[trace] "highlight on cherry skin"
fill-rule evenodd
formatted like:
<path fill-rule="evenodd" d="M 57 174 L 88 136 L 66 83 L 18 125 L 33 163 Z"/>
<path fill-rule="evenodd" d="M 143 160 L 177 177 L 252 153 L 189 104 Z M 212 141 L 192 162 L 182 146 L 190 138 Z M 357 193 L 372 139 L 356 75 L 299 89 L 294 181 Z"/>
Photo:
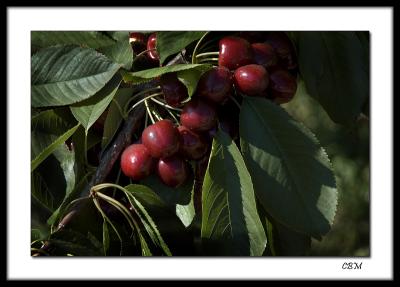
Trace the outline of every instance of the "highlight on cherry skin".
<path fill-rule="evenodd" d="M 142 141 L 144 145 L 148 148 L 149 152 L 153 157 L 158 158 L 163 158 L 171 156 L 178 152 L 180 144 L 180 135 L 177 129 L 174 125 L 171 120 L 165 119 L 157 122 L 149 126 L 143 130 L 142 135 Z"/>
<path fill-rule="evenodd" d="M 152 33 L 148 38 L 147 43 L 147 50 L 151 50 L 148 53 L 149 58 L 150 58 L 155 61 L 159 61 L 159 57 L 158 53 L 156 49 L 156 41 L 157 41 L 156 37 L 156 33 Z"/>
<path fill-rule="evenodd" d="M 235 70 L 234 77 L 235 87 L 241 92 L 249 96 L 257 96 L 261 95 L 267 89 L 269 81 L 269 76 L 267 70 L 263 66 L 254 64 L 243 66 Z"/>
<path fill-rule="evenodd" d="M 146 147 L 142 144 L 132 144 L 126 148 L 123 152 L 121 156 L 121 161 L 120 163 L 122 172 L 127 176 L 135 180 L 140 180 L 146 177 L 151 174 L 154 169 L 156 161 L 151 155 Z"/>

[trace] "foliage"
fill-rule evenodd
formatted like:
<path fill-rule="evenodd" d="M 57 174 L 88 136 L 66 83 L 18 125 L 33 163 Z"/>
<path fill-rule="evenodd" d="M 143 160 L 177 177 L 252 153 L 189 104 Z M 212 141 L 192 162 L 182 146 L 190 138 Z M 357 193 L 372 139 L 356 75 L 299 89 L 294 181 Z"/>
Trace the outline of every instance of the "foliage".
<path fill-rule="evenodd" d="M 188 179 L 182 186 L 175 188 L 165 186 L 155 174 L 137 182 L 120 173 L 119 160 L 111 166 L 103 181 L 93 185 L 97 172 L 107 158 L 103 155 L 115 147 L 113 143 L 131 116 L 137 113 L 136 106 L 146 105 L 146 116 L 126 142 L 137 141 L 149 121 L 162 117 L 178 122 L 180 108 L 171 107 L 163 99 L 157 80 L 164 74 L 174 72 L 187 89 L 189 98 L 195 97 L 198 80 L 215 62 L 195 64 L 189 59 L 199 52 L 211 53 L 219 34 L 202 32 L 157 32 L 157 51 L 160 56 L 159 67 L 151 63 L 144 68 L 137 64 L 142 56 L 134 54 L 127 32 L 34 31 L 32 35 L 31 78 L 31 148 L 32 250 L 38 250 L 44 241 L 53 246 L 49 251 L 40 251 L 45 254 L 63 256 L 169 256 L 173 255 L 228 256 L 293 256 L 324 253 L 319 246 L 333 233 L 337 234 L 346 217 L 351 216 L 360 221 L 366 214 L 349 215 L 350 205 L 361 205 L 344 191 L 356 189 L 357 183 L 352 180 L 368 173 L 368 147 L 358 154 L 355 147 L 347 151 L 340 150 L 352 144 L 340 141 L 341 136 L 359 125 L 358 119 L 369 97 L 368 35 L 360 32 L 289 32 L 295 48 L 299 72 L 297 93 L 293 101 L 281 106 L 264 97 L 250 97 L 234 92 L 240 112 L 229 111 L 237 116 L 239 127 L 239 139 L 226 132 L 220 122 L 212 139 L 211 149 L 203 170 L 192 160 Z M 185 50 L 180 64 L 167 65 L 168 61 Z M 356 196 L 366 202 L 364 191 Z M 336 250 L 339 255 L 350 255 Z"/>

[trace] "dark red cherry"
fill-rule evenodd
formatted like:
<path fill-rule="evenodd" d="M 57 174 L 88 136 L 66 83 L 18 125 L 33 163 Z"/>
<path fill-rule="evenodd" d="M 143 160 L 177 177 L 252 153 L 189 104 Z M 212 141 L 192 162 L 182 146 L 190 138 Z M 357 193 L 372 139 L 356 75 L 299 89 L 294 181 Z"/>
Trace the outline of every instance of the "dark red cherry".
<path fill-rule="evenodd" d="M 176 73 L 166 73 L 168 74 L 163 74 L 160 78 L 160 83 L 161 89 L 163 93 L 165 101 L 171 106 L 176 107 L 180 105 L 182 101 L 186 99 L 188 96 L 188 92 L 186 87 L 182 82 L 178 80 Z"/>
<path fill-rule="evenodd" d="M 159 56 L 156 50 L 156 33 L 154 33 L 150 35 L 147 41 L 147 50 L 152 50 L 147 53 L 152 60 L 157 61 L 159 60 Z"/>
<path fill-rule="evenodd" d="M 260 65 L 253 64 L 249 65 L 243 66 L 235 70 L 234 76 L 235 86 L 239 91 L 249 96 L 259 96 L 267 89 L 269 81 L 268 77 L 268 73 L 266 69 Z"/>
<path fill-rule="evenodd" d="M 232 84 L 231 73 L 227 68 L 223 67 L 215 67 L 208 71 L 203 74 L 200 79 L 197 86 L 197 93 L 202 97 L 204 97 L 216 103 L 220 103 L 224 101 L 228 97 L 231 90 Z"/>
<path fill-rule="evenodd" d="M 270 84 L 268 90 L 270 95 L 274 100 L 276 102 L 280 104 L 289 102 L 294 96 L 296 92 L 297 88 L 297 83 L 296 78 L 287 71 L 288 70 L 279 69 L 274 71 L 270 73 Z"/>
<path fill-rule="evenodd" d="M 157 171 L 159 176 L 162 182 L 168 186 L 173 187 L 177 187 L 183 184 L 186 180 L 188 176 L 188 166 L 187 162 L 180 157 L 176 156 L 171 157 L 158 160 Z"/>
<path fill-rule="evenodd" d="M 162 158 L 171 156 L 177 152 L 178 152 L 180 143 L 180 136 L 178 130 L 170 120 L 161 120 L 152 125 L 145 128 L 142 134 L 142 140 L 143 144 L 147 147 L 151 155 L 156 158 Z"/>
<path fill-rule="evenodd" d="M 293 45 L 291 41 L 285 32 L 277 31 L 271 32 L 266 33 L 264 38 L 265 42 L 269 43 L 275 50 L 279 59 L 280 65 L 284 68 L 289 69 L 293 69 L 297 67 L 297 63 L 295 51 Z"/>
<path fill-rule="evenodd" d="M 180 118 L 180 124 L 192 130 L 198 132 L 207 131 L 214 127 L 216 123 L 217 117 L 216 110 L 215 106 L 211 103 L 199 98 L 193 98 L 192 100 L 185 104 L 181 113 Z"/>
<path fill-rule="evenodd" d="M 149 175 L 152 171 L 154 167 L 155 163 L 155 159 L 151 155 L 146 147 L 142 144 L 132 144 L 126 148 L 123 152 L 121 156 L 121 169 L 124 174 L 129 177 L 135 180 L 139 180 L 144 178 Z"/>
<path fill-rule="evenodd" d="M 274 49 L 270 44 L 266 43 L 255 43 L 251 45 L 252 47 L 254 58 L 255 63 L 264 66 L 268 71 L 268 68 L 276 66 L 278 63 L 278 58 L 276 53 Z"/>
<path fill-rule="evenodd" d="M 247 65 L 253 63 L 253 58 L 251 46 L 249 42 L 242 38 L 236 37 L 228 36 L 221 39 L 219 43 L 219 66 L 223 66 L 231 70 L 233 70 L 241 66 Z"/>
<path fill-rule="evenodd" d="M 145 35 L 143 33 L 137 32 L 131 32 L 129 37 L 129 41 L 135 54 L 138 54 L 143 51 L 146 50 L 147 43 L 147 39 Z"/>
<path fill-rule="evenodd" d="M 205 138 L 200 134 L 194 132 L 190 130 L 186 127 L 181 125 L 177 128 L 181 136 L 180 154 L 186 158 L 192 160 L 197 160 L 203 157 L 206 153 L 208 149 L 208 144 Z"/>

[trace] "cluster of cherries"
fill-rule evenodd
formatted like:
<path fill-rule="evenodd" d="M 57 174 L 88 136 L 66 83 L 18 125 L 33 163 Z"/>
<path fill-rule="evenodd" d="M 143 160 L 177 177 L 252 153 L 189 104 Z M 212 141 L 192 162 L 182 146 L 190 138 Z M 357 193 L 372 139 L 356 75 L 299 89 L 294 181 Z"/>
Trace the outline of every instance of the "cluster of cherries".
<path fill-rule="evenodd" d="M 215 130 L 218 120 L 217 107 L 225 104 L 235 93 L 255 97 L 265 97 L 277 103 L 286 103 L 292 99 L 297 89 L 296 72 L 296 60 L 292 45 L 285 33 L 281 32 L 241 32 L 240 37 L 234 36 L 226 36 L 219 41 L 218 66 L 214 67 L 202 75 L 192 98 L 187 103 L 188 93 L 187 88 L 177 77 L 176 73 L 167 73 L 160 77 L 160 85 L 165 101 L 169 106 L 176 107 L 183 106 L 180 116 L 180 126 L 175 126 L 173 122 L 167 119 L 161 120 L 145 128 L 142 133 L 140 142 L 133 144 L 126 148 L 121 157 L 121 169 L 125 175 L 135 180 L 141 180 L 155 171 L 163 183 L 172 187 L 177 187 L 184 183 L 188 176 L 190 167 L 187 160 L 200 160 L 207 154 L 210 144 L 207 136 Z M 147 56 L 158 62 L 158 55 L 155 50 L 156 34 L 150 35 L 144 48 L 145 38 L 134 32 L 136 41 L 131 41 L 137 48 L 142 42 L 142 50 L 147 49 Z"/>

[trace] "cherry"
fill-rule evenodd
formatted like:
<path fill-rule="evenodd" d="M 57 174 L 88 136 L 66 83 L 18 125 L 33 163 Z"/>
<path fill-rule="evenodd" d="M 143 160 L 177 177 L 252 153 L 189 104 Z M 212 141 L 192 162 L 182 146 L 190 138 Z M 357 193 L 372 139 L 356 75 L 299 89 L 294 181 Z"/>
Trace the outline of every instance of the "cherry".
<path fill-rule="evenodd" d="M 268 72 L 263 66 L 254 64 L 243 66 L 235 70 L 234 77 L 235 85 L 238 90 L 243 93 L 249 96 L 259 96 L 267 89 L 269 81 L 268 76 Z"/>
<path fill-rule="evenodd" d="M 274 101 L 280 104 L 289 102 L 294 96 L 296 92 L 297 88 L 297 83 L 296 78 L 292 75 L 286 70 L 278 69 L 270 73 L 270 84 L 268 89 L 270 94 Z"/>
<path fill-rule="evenodd" d="M 157 171 L 159 176 L 162 182 L 167 185 L 171 187 L 178 187 L 184 183 L 188 176 L 188 166 L 186 162 L 181 157 L 175 156 L 174 156 L 158 160 Z"/>
<path fill-rule="evenodd" d="M 185 100 L 188 96 L 188 92 L 186 87 L 182 82 L 178 80 L 176 73 L 166 73 L 168 74 L 163 74 L 160 78 L 160 83 L 161 89 L 164 95 L 164 98 L 168 105 L 175 107 L 179 106 L 183 100 Z"/>
<path fill-rule="evenodd" d="M 206 98 L 214 102 L 219 103 L 223 102 L 229 95 L 232 85 L 231 73 L 227 68 L 223 67 L 215 67 L 208 71 L 203 74 L 200 79 L 197 86 L 197 93 L 201 96 Z"/>
<path fill-rule="evenodd" d="M 293 69 L 297 67 L 296 57 L 293 45 L 291 41 L 285 32 L 267 32 L 264 38 L 266 42 L 270 44 L 275 50 L 277 54 L 280 61 L 281 66 L 287 69 Z"/>
<path fill-rule="evenodd" d="M 274 49 L 270 44 L 266 43 L 255 43 L 251 45 L 253 50 L 254 60 L 256 64 L 264 66 L 267 69 L 276 66 L 278 63 L 278 57 Z"/>
<path fill-rule="evenodd" d="M 159 56 L 156 50 L 154 50 L 152 49 L 156 49 L 156 33 L 154 33 L 150 35 L 147 41 L 147 50 L 151 50 L 148 53 L 149 56 L 152 60 L 157 61 L 159 60 Z"/>
<path fill-rule="evenodd" d="M 180 124 L 192 130 L 198 132 L 207 131 L 214 127 L 216 123 L 217 117 L 215 106 L 205 100 L 198 98 L 193 98 L 184 106 L 180 116 Z"/>
<path fill-rule="evenodd" d="M 205 138 L 201 135 L 190 130 L 186 127 L 181 125 L 178 128 L 182 140 L 180 148 L 180 152 L 185 158 L 193 160 L 197 160 L 203 157 L 206 153 L 208 149 L 208 144 Z"/>
<path fill-rule="evenodd" d="M 253 63 L 253 58 L 252 51 L 250 43 L 246 40 L 242 38 L 236 37 L 228 36 L 221 39 L 219 43 L 219 66 L 223 66 L 231 70 L 233 70 L 241 66 Z"/>
<path fill-rule="evenodd" d="M 151 155 L 148 149 L 142 144 L 132 144 L 126 148 L 123 152 L 121 156 L 121 169 L 124 174 L 129 177 L 135 180 L 139 180 L 144 178 L 150 174 L 154 168 L 155 162 L 154 158 Z"/>
<path fill-rule="evenodd" d="M 146 49 L 147 41 L 146 37 L 143 33 L 137 32 L 131 32 L 129 37 L 129 41 L 135 54 L 138 54 Z"/>
<path fill-rule="evenodd" d="M 142 134 L 142 141 L 144 145 L 148 148 L 149 152 L 153 157 L 158 158 L 162 158 L 171 156 L 177 152 L 178 152 L 180 143 L 180 137 L 179 133 L 177 129 L 170 120 L 161 120 L 152 125 L 145 128 Z"/>

